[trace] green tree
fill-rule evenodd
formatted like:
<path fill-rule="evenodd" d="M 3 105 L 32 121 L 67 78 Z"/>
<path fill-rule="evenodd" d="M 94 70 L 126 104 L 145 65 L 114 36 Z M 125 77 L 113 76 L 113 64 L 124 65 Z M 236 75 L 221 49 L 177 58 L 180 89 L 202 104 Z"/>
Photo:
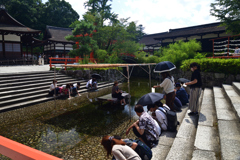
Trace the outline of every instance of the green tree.
<path fill-rule="evenodd" d="M 137 42 L 145 35 L 147 34 L 144 32 L 145 27 L 142 27 L 144 26 L 140 24 L 140 25 L 137 26 L 137 28 L 136 33 L 137 31 L 137 37 L 136 35 Z"/>
<path fill-rule="evenodd" d="M 77 42 L 79 43 L 79 46 L 75 45 L 74 46 L 73 50 L 69 52 L 69 55 L 72 56 L 80 56 L 82 57 L 89 56 L 91 52 L 96 50 L 98 48 L 96 44 L 96 42 L 93 38 L 89 36 L 93 31 L 95 28 L 95 27 L 92 23 L 88 23 L 84 21 L 82 21 L 78 24 L 76 24 L 76 26 L 72 32 L 72 35 L 69 35 L 65 37 L 67 40 Z M 79 36 L 80 35 L 82 36 Z"/>
<path fill-rule="evenodd" d="M 111 21 L 116 21 L 117 17 L 117 14 L 111 12 L 111 4 L 107 4 L 107 3 L 109 0 L 90 0 L 84 3 L 84 4 L 87 9 L 88 7 L 88 11 L 95 16 L 96 16 L 100 19 L 98 21 L 100 26 L 102 27 L 105 21 L 109 19 Z M 111 1 L 113 0 L 110 0 Z"/>
<path fill-rule="evenodd" d="M 42 0 L 6 0 L 2 3 L 4 4 L 7 10 L 10 15 L 21 23 L 28 27 L 35 29 L 40 30 L 43 32 L 45 31 L 46 25 L 50 25 L 60 27 L 69 27 L 73 21 L 80 19 L 78 13 L 74 10 L 72 8 L 70 4 L 64 0 L 50 0 L 44 4 L 43 5 Z"/>
<path fill-rule="evenodd" d="M 226 28 L 227 32 L 231 32 L 235 34 L 239 34 L 240 32 L 240 1 L 238 0 L 215 0 L 215 3 L 211 3 L 211 8 L 210 13 L 213 17 L 214 16 L 224 24 L 221 25 L 226 26 Z"/>
<path fill-rule="evenodd" d="M 193 59 L 197 53 L 197 51 L 201 50 L 201 43 L 196 41 L 195 39 L 187 42 L 179 41 L 178 41 L 173 44 L 169 44 L 169 45 L 170 46 L 163 48 L 162 55 L 164 56 L 160 57 L 160 61 L 170 61 L 176 65 L 177 67 L 181 67 L 180 66 L 183 60 L 188 59 Z"/>
<path fill-rule="evenodd" d="M 42 15 L 41 23 L 48 25 L 67 28 L 73 22 L 79 19 L 79 16 L 77 12 L 73 9 L 69 3 L 64 0 L 49 0 L 49 1 L 45 3 L 45 6 L 44 11 Z"/>
<path fill-rule="evenodd" d="M 38 29 L 41 30 L 44 26 L 45 28 L 45 24 L 40 23 L 39 20 L 40 20 L 43 13 L 44 4 L 43 4 L 41 0 L 7 0 L 2 3 L 5 7 L 10 15 L 18 21 L 26 26 L 34 29 Z"/>

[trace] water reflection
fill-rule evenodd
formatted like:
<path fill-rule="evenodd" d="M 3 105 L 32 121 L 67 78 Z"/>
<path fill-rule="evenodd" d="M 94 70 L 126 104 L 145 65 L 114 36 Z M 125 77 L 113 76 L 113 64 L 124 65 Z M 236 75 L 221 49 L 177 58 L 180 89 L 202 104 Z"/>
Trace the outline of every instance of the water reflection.
<path fill-rule="evenodd" d="M 81 141 L 81 138 L 79 137 L 79 133 L 77 132 L 75 128 L 73 128 L 69 130 L 65 130 L 60 132 L 55 132 L 57 131 L 53 128 L 51 127 L 48 127 L 45 133 L 44 131 L 43 133 L 39 139 L 39 143 L 37 144 L 35 148 L 39 149 L 44 152 L 53 154 L 57 151 L 58 154 L 62 154 L 62 152 L 68 150 Z"/>

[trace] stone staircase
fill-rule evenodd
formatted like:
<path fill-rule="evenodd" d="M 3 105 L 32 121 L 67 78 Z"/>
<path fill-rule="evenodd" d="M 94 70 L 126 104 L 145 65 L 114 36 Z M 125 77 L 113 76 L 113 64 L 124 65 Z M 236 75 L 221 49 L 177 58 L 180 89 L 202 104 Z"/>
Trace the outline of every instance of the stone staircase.
<path fill-rule="evenodd" d="M 55 98 L 48 96 L 48 91 L 52 82 L 54 78 L 54 72 L 50 71 L 46 71 L 42 72 L 32 72 L 9 74 L 0 74 L 0 112 L 12 109 L 28 106 L 52 100 Z M 78 89 L 79 93 L 82 93 L 88 91 L 85 88 L 87 80 L 78 80 L 63 74 L 57 73 L 56 75 L 56 79 L 58 82 L 58 86 L 69 83 L 73 83 L 80 82 L 81 86 L 79 90 Z M 98 84 L 98 88 L 101 88 L 112 85 L 112 83 L 105 82 L 101 82 L 99 83 Z"/>
<path fill-rule="evenodd" d="M 223 85 L 222 88 L 218 87 L 213 87 L 213 89 L 206 88 L 202 93 L 200 99 L 201 108 L 200 109 L 199 116 L 188 116 L 188 111 L 186 105 L 182 110 L 182 112 L 178 113 L 178 121 L 180 122 L 180 126 L 177 133 L 163 132 L 160 138 L 159 143 L 153 150 L 153 160 L 165 159 L 170 160 L 217 160 L 223 159 L 224 160 L 240 160 L 240 82 L 235 82 L 231 85 Z"/>

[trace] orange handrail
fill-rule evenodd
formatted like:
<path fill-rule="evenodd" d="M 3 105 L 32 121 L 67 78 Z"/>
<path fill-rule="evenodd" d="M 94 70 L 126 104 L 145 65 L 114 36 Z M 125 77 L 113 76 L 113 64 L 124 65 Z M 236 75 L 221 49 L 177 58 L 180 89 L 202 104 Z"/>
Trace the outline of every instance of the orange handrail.
<path fill-rule="evenodd" d="M 48 154 L 30 147 L 17 142 L 9 139 L 2 136 L 0 136 L 0 154 L 1 154 L 14 160 L 63 160 L 59 158 Z"/>
<path fill-rule="evenodd" d="M 70 64 L 75 63 L 79 63 L 79 60 L 83 60 L 83 58 L 79 58 L 78 56 L 74 58 L 49 58 L 50 62 L 49 60 L 50 69 L 51 68 L 54 66 L 53 63 L 62 64 L 68 65 L 66 64 L 68 63 L 72 63 Z M 91 62 L 95 62 L 98 60 L 94 58 L 89 58 L 89 61 Z M 54 60 L 58 60 L 59 61 L 54 61 Z M 66 71 L 66 66 L 65 69 Z"/>

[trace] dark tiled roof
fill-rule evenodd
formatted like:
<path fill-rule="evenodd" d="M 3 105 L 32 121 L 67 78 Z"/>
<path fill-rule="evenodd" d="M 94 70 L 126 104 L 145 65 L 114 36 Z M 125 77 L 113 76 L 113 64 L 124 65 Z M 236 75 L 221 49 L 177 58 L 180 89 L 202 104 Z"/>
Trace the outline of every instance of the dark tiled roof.
<path fill-rule="evenodd" d="M 169 32 L 165 32 L 154 34 L 143 36 L 143 38 L 138 42 L 147 46 L 150 46 L 158 44 L 160 40 L 170 38 L 185 37 L 195 35 L 207 34 L 212 33 L 221 33 L 225 32 L 225 27 L 220 27 L 218 26 L 222 23 L 216 22 L 218 23 L 213 23 L 201 25 L 189 27 L 174 29 L 169 29 Z"/>
<path fill-rule="evenodd" d="M 145 44 L 146 46 L 155 45 L 159 43 L 159 40 L 155 40 L 154 38 L 156 38 L 160 36 L 169 33 L 167 32 L 162 32 L 164 33 L 160 33 L 148 35 L 143 36 L 139 42 L 141 44 Z"/>
<path fill-rule="evenodd" d="M 212 33 L 221 33 L 225 32 L 225 27 L 220 27 L 218 26 L 222 23 L 217 22 L 219 23 L 213 23 L 202 25 L 195 26 L 183 28 L 175 29 L 170 29 L 168 33 L 163 35 L 158 36 L 155 40 L 158 40 L 170 38 L 185 37 L 195 35 L 202 35 Z"/>
<path fill-rule="evenodd" d="M 1 9 L 0 12 L 0 31 L 10 32 L 15 33 L 28 33 L 37 34 L 41 32 L 42 31 L 32 29 L 27 27 L 19 22 L 8 14 L 6 11 L 7 10 Z"/>
<path fill-rule="evenodd" d="M 70 35 L 72 35 L 72 29 L 70 28 L 64 28 L 52 26 L 46 26 L 46 31 L 48 35 L 47 34 L 47 39 L 51 41 L 60 42 L 69 43 L 69 42 L 72 43 L 70 42 L 74 43 L 75 42 L 69 41 L 67 41 L 65 38 L 65 36 Z"/>

